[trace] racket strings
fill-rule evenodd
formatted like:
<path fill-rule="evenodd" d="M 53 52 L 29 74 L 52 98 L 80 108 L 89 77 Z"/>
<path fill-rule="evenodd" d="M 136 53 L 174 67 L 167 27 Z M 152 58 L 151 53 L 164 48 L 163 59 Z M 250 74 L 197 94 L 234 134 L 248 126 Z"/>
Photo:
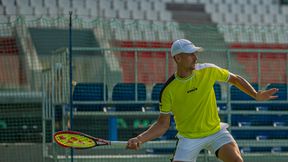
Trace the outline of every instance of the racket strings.
<path fill-rule="evenodd" d="M 65 146 L 72 147 L 83 148 L 92 147 L 96 145 L 96 143 L 91 139 L 84 136 L 79 135 L 65 134 L 61 134 L 56 137 L 56 140 L 60 143 Z"/>

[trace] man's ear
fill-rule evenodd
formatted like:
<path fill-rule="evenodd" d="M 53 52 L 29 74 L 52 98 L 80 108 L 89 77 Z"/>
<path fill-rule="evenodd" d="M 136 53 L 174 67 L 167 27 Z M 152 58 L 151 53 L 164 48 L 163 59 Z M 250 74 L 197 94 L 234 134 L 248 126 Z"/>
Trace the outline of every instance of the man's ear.
<path fill-rule="evenodd" d="M 179 62 L 181 58 L 179 54 L 174 56 L 174 60 L 178 63 Z"/>

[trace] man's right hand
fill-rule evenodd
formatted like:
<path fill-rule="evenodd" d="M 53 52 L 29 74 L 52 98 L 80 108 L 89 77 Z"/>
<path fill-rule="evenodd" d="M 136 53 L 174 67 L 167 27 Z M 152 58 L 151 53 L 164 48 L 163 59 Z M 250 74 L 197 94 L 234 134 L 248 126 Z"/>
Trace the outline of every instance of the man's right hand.
<path fill-rule="evenodd" d="M 138 137 L 134 137 L 134 138 L 129 139 L 126 147 L 128 149 L 137 150 L 141 147 L 140 146 L 142 143 Z"/>

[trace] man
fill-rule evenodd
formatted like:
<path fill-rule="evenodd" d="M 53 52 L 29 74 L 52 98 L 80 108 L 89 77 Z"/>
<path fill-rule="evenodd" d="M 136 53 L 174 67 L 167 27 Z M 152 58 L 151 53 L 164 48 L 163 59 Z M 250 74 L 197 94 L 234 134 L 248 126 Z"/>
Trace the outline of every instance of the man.
<path fill-rule="evenodd" d="M 176 148 L 173 160 L 174 162 L 189 161 L 196 161 L 198 154 L 203 148 L 215 153 L 217 157 L 225 162 L 241 162 L 243 161 L 237 144 L 230 133 L 226 129 L 228 125 L 220 122 L 217 110 L 216 99 L 213 86 L 216 81 L 231 83 L 244 92 L 258 101 L 267 100 L 277 98 L 274 94 L 279 90 L 275 88 L 269 90 L 256 92 L 254 88 L 244 79 L 240 76 L 232 73 L 213 64 L 197 64 L 197 54 L 202 51 L 202 48 L 194 46 L 189 40 L 183 39 L 174 41 L 171 47 L 171 54 L 177 65 L 177 72 L 171 76 L 166 83 L 160 94 L 160 114 L 158 120 L 147 130 L 136 137 L 128 140 L 127 149 L 139 149 L 141 144 L 156 138 L 164 134 L 168 129 L 170 125 L 170 114 L 174 115 L 176 125 L 178 142 Z"/>

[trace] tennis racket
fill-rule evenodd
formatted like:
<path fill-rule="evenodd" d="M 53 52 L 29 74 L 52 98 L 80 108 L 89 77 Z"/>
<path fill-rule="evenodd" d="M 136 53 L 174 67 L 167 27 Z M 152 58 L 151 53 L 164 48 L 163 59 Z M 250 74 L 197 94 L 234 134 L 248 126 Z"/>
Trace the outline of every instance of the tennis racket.
<path fill-rule="evenodd" d="M 66 148 L 85 149 L 92 148 L 98 146 L 102 146 L 114 144 L 123 144 L 121 145 L 127 144 L 127 141 L 110 141 L 99 138 L 96 138 L 92 136 L 80 132 L 72 131 L 60 131 L 54 134 L 54 139 L 58 145 L 59 145 Z"/>

